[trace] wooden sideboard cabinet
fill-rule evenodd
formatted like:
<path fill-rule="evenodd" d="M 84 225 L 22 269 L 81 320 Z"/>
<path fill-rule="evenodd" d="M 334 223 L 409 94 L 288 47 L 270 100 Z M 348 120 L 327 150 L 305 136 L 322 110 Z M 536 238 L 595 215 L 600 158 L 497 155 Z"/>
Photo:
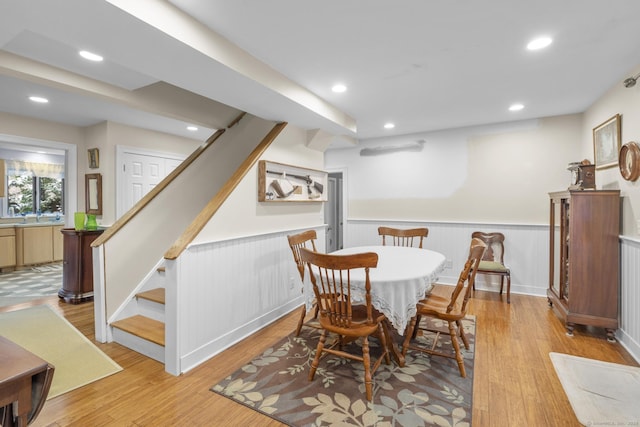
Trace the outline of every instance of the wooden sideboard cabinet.
<path fill-rule="evenodd" d="M 66 302 L 75 304 L 93 299 L 93 276 L 92 253 L 91 243 L 105 230 L 77 230 L 69 228 L 65 228 L 61 230 L 64 239 L 63 248 L 63 280 L 62 287 L 57 295 Z"/>
<path fill-rule="evenodd" d="M 550 193 L 550 255 L 549 286 L 547 293 L 549 304 L 565 322 L 568 335 L 572 336 L 576 324 L 605 328 L 608 341 L 615 341 L 615 331 L 618 327 L 619 296 L 619 270 L 620 194 L 619 190 L 586 190 L 582 191 L 566 191 Z"/>

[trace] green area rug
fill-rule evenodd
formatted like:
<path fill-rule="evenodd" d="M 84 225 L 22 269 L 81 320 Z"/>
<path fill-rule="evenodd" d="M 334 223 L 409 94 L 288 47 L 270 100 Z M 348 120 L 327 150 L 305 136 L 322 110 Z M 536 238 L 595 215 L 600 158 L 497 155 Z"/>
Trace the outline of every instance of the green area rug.
<path fill-rule="evenodd" d="M 308 381 L 308 372 L 315 353 L 320 331 L 307 326 L 303 327 L 300 336 L 289 335 L 275 344 L 242 368 L 211 388 L 215 392 L 291 426 L 355 425 L 362 426 L 421 426 L 430 425 L 463 427 L 471 425 L 475 326 L 475 319 L 469 317 L 462 322 L 470 342 L 470 351 L 464 351 L 467 378 L 461 377 L 455 360 L 416 352 L 408 352 L 405 367 L 401 368 L 393 362 L 389 365 L 382 364 L 373 376 L 374 384 L 373 403 L 365 399 L 362 363 L 331 356 L 322 359 L 313 381 Z M 439 346 L 450 346 L 449 336 L 441 336 Z M 371 353 L 376 354 L 377 340 L 371 339 Z M 426 335 L 417 339 L 431 341 L 434 335 Z M 396 336 L 396 343 L 402 339 Z"/>
<path fill-rule="evenodd" d="M 122 368 L 107 356 L 65 319 L 47 305 L 41 305 L 4 313 L 0 313 L 0 334 L 55 366 L 54 375 L 48 398 L 52 398 L 120 371 Z"/>

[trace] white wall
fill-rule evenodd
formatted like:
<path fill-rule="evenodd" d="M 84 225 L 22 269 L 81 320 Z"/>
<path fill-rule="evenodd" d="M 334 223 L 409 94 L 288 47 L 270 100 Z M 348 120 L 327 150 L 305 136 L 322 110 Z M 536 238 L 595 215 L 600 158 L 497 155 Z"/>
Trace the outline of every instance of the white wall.
<path fill-rule="evenodd" d="M 407 144 L 420 140 L 426 141 L 422 152 L 402 152 L 373 156 L 359 156 L 361 147 L 327 151 L 325 158 L 325 169 L 345 168 L 348 174 L 349 217 L 353 219 L 386 219 L 536 224 L 548 224 L 548 192 L 566 189 L 570 181 L 567 163 L 583 159 L 578 155 L 582 125 L 582 115 L 569 115 L 520 122 L 481 126 L 368 141 L 362 146 L 381 147 Z"/>
<path fill-rule="evenodd" d="M 615 85 L 601 98 L 588 109 L 584 115 L 581 143 L 580 148 L 584 156 L 593 161 L 593 144 L 592 132 L 595 127 L 616 114 L 621 114 L 622 118 L 621 139 L 621 144 L 631 141 L 640 142 L 640 84 L 630 88 L 623 87 L 622 80 Z M 622 218 L 623 226 L 622 234 L 629 236 L 640 236 L 638 220 L 640 220 L 640 180 L 633 182 L 628 182 L 621 177 L 618 166 L 605 169 L 596 170 L 596 188 L 620 189 L 623 200 Z M 640 71 L 640 67 L 628 72 L 625 76 L 637 75 Z"/>
<path fill-rule="evenodd" d="M 256 164 L 243 179 L 236 190 L 229 197 L 213 218 L 198 236 L 194 243 L 249 236 L 283 230 L 311 228 L 324 224 L 323 207 L 323 202 L 258 202 L 258 180 Z M 260 159 L 307 168 L 323 170 L 324 152 L 305 147 L 306 131 L 289 124 L 265 152 Z"/>
<path fill-rule="evenodd" d="M 116 212 L 116 172 L 116 146 L 121 145 L 178 154 L 185 158 L 192 153 L 203 141 L 196 140 L 144 129 L 129 126 L 113 122 L 105 122 L 86 128 L 86 148 L 99 148 L 99 169 L 88 169 L 88 158 L 86 150 L 82 150 L 81 162 L 84 167 L 84 173 L 102 173 L 103 215 L 97 218 L 100 225 L 111 225 L 117 219 Z M 78 191 L 84 208 L 84 179 L 80 179 L 78 185 Z"/>

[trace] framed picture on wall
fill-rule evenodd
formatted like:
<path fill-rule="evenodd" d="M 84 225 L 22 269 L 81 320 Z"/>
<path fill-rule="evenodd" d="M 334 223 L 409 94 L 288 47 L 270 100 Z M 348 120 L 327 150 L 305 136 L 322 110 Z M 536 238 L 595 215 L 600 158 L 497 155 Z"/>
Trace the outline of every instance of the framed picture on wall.
<path fill-rule="evenodd" d="M 91 169 L 95 169 L 99 168 L 99 149 L 97 148 L 90 148 L 92 149 L 88 149 L 88 154 L 89 168 Z"/>
<path fill-rule="evenodd" d="M 328 176 L 327 172 L 305 168 L 268 161 L 261 160 L 258 164 L 258 202 L 323 202 L 327 201 L 327 184 Z"/>
<path fill-rule="evenodd" d="M 617 114 L 593 129 L 593 134 L 594 154 L 596 169 L 602 169 L 612 167 L 618 165 L 618 154 L 620 149 L 621 131 L 621 116 Z"/>

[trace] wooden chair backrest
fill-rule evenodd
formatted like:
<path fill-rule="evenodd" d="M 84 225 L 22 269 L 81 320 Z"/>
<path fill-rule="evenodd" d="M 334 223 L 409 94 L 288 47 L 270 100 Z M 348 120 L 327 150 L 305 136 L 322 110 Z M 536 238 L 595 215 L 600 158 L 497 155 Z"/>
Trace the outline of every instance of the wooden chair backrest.
<path fill-rule="evenodd" d="M 382 236 L 382 244 L 386 246 L 386 238 L 390 236 L 390 245 L 397 246 L 414 247 L 414 241 L 419 243 L 418 244 L 419 249 L 423 247 L 423 241 L 428 235 L 428 228 L 396 229 L 398 228 L 384 227 L 382 226 L 378 228 L 378 234 Z"/>
<path fill-rule="evenodd" d="M 465 314 L 468 301 L 470 297 L 477 271 L 477 267 L 481 260 L 486 249 L 486 245 L 481 239 L 473 238 L 470 245 L 469 255 L 461 272 L 457 283 L 451 295 L 450 303 L 447 308 L 447 313 L 451 313 L 456 308 L 460 309 L 461 314 Z"/>
<path fill-rule="evenodd" d="M 313 252 L 305 248 L 300 248 L 300 256 L 304 263 L 308 265 L 311 280 L 321 316 L 327 318 L 333 326 L 344 328 L 350 328 L 352 324 L 351 270 L 358 269 L 365 269 L 365 292 L 367 316 L 367 324 L 373 324 L 373 310 L 370 289 L 369 269 L 377 267 L 378 257 L 376 253 L 371 252 L 348 255 L 332 255 Z"/>
<path fill-rule="evenodd" d="M 504 242 L 505 238 L 504 234 L 497 232 L 489 232 L 491 233 L 477 231 L 472 233 L 472 238 L 477 238 L 483 241 L 487 247 L 482 260 L 485 261 L 499 262 L 500 264 L 504 264 Z"/>
<path fill-rule="evenodd" d="M 304 273 L 305 265 L 300 256 L 300 248 L 307 248 L 316 251 L 315 241 L 317 238 L 316 230 L 308 230 L 301 233 L 287 236 L 289 244 L 291 250 L 302 281 L 304 278 Z"/>

